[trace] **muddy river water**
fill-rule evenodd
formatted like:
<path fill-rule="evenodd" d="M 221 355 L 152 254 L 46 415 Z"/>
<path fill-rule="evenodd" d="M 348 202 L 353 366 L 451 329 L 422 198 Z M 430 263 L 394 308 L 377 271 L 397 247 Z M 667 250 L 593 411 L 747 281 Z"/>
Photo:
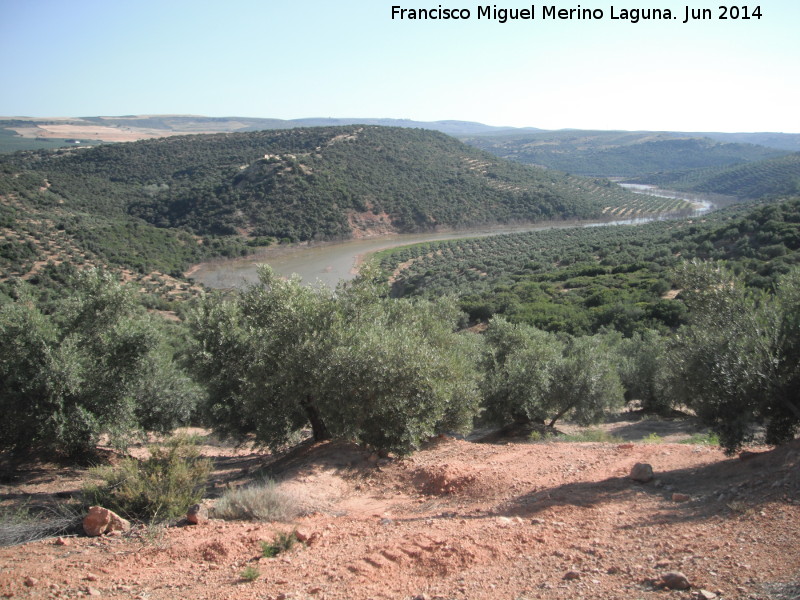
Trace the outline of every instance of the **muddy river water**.
<path fill-rule="evenodd" d="M 342 279 L 351 279 L 356 275 L 358 266 L 366 256 L 379 250 L 422 242 L 469 237 L 481 237 L 556 228 L 621 225 L 645 223 L 656 219 L 657 217 L 610 221 L 563 221 L 531 224 L 520 226 L 499 226 L 460 230 L 443 233 L 399 234 L 338 242 L 325 242 L 269 247 L 255 254 L 239 258 L 214 260 L 196 265 L 186 273 L 195 280 L 211 288 L 236 288 L 257 281 L 258 265 L 268 264 L 279 273 L 286 276 L 296 273 L 301 276 L 304 282 L 312 284 L 318 281 L 333 288 Z M 626 186 L 635 192 L 661 196 L 682 198 L 693 202 L 697 209 L 695 214 L 702 214 L 714 208 L 712 203 L 698 196 L 657 189 L 650 186 Z"/>

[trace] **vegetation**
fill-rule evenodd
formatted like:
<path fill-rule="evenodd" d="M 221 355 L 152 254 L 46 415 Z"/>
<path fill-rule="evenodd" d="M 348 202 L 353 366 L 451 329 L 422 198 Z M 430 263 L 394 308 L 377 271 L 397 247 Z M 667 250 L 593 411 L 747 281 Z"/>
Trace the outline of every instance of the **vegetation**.
<path fill-rule="evenodd" d="M 240 577 L 244 580 L 250 582 L 254 581 L 259 578 L 261 574 L 259 569 L 251 565 L 243 570 L 240 574 Z"/>
<path fill-rule="evenodd" d="M 650 175 L 637 180 L 644 182 L 682 190 L 729 195 L 744 198 L 755 198 L 800 195 L 800 152 L 787 155 L 735 166 L 700 169 L 688 172 L 684 170 Z"/>
<path fill-rule="evenodd" d="M 469 144 L 501 157 L 525 164 L 538 165 L 566 172 L 589 176 L 638 177 L 646 174 L 729 166 L 752 162 L 782 155 L 784 151 L 748 143 L 722 142 L 690 134 L 655 132 L 561 130 L 526 133 L 509 133 L 473 136 L 463 139 Z"/>
<path fill-rule="evenodd" d="M 72 280 L 73 290 L 52 313 L 45 313 L 33 300 L 26 286 L 20 286 L 15 301 L 0 307 L 0 410 L 5 416 L 0 427 L 0 449 L 20 451 L 40 449 L 77 456 L 85 456 L 93 452 L 101 434 L 108 434 L 115 445 L 123 447 L 136 435 L 147 430 L 168 432 L 189 418 L 200 392 L 178 368 L 165 337 L 165 328 L 138 305 L 132 292 L 105 273 L 84 270 Z"/>
<path fill-rule="evenodd" d="M 598 337 L 571 338 L 565 343 L 552 334 L 524 325 L 514 325 L 498 318 L 491 321 L 486 332 L 487 352 L 485 358 L 484 403 L 488 419 L 501 425 L 509 424 L 546 423 L 551 429 L 558 420 L 567 416 L 584 426 L 599 422 L 611 408 L 622 404 L 623 392 L 618 375 L 602 339 Z"/>
<path fill-rule="evenodd" d="M 187 509 L 201 500 L 211 469 L 211 460 L 200 457 L 196 446 L 185 438 L 175 437 L 163 445 L 150 446 L 150 457 L 142 461 L 130 457 L 122 459 L 118 465 L 94 467 L 90 472 L 104 483 L 90 485 L 84 490 L 85 504 L 104 506 L 130 519 L 141 519 L 151 521 L 164 521 L 186 514 Z"/>
<path fill-rule="evenodd" d="M 298 514 L 301 503 L 300 499 L 283 491 L 272 479 L 250 485 L 237 487 L 226 491 L 219 500 L 215 503 L 214 512 L 215 517 L 228 520 L 286 521 Z"/>
<path fill-rule="evenodd" d="M 774 286 L 778 278 L 800 262 L 800 198 L 753 207 L 736 206 L 707 215 L 702 221 L 692 220 L 659 221 L 642 225 L 553 230 L 489 237 L 432 242 L 383 251 L 375 257 L 382 270 L 392 274 L 394 296 L 431 298 L 453 293 L 473 321 L 484 321 L 499 314 L 512 322 L 525 323 L 544 330 L 582 335 L 613 328 L 627 336 L 653 329 L 665 333 L 686 321 L 686 304 L 668 294 L 674 287 L 671 271 L 687 259 L 726 260 L 734 271 L 742 274 L 747 285 L 767 290 Z"/>
<path fill-rule="evenodd" d="M 369 126 L 347 126 L 177 137 L 64 151 L 18 153 L 4 157 L 0 164 L 11 180 L 1 185 L 16 186 L 12 178 L 21 172 L 40 180 L 45 191 L 29 190 L 29 200 L 54 204 L 67 211 L 89 213 L 105 218 L 137 217 L 158 228 L 180 228 L 201 236 L 237 235 L 292 240 L 349 238 L 359 214 L 368 220 L 384 215 L 398 231 L 425 231 L 439 226 L 462 227 L 479 224 L 600 216 L 602 209 L 632 195 L 607 181 L 595 181 L 524 166 L 496 158 L 438 132 Z"/>
<path fill-rule="evenodd" d="M 763 423 L 766 428 L 766 443 L 781 444 L 793 439 L 800 426 L 800 269 L 795 269 L 780 280 L 775 295 L 769 296 L 764 292 L 746 288 L 739 277 L 715 265 L 706 263 L 683 266 L 680 283 L 687 289 L 686 301 L 690 308 L 690 324 L 680 329 L 672 341 L 670 359 L 671 385 L 673 392 L 683 402 L 694 409 L 702 421 L 719 436 L 720 444 L 730 453 L 753 438 L 752 424 Z"/>
<path fill-rule="evenodd" d="M 671 204 L 648 204 L 607 181 L 578 178 L 501 161 L 435 132 L 351 126 L 176 138 L 69 151 L 19 153 L 0 159 L 0 408 L 7 417 L 0 426 L 0 450 L 86 456 L 104 434 L 120 449 L 145 431 L 166 432 L 194 417 L 226 437 L 254 440 L 274 449 L 297 441 L 308 428 L 315 440 L 349 439 L 384 453 L 408 454 L 438 432 L 468 432 L 477 416 L 491 423 L 553 425 L 563 418 L 590 425 L 627 400 L 658 414 L 679 407 L 693 409 L 729 452 L 738 449 L 763 424 L 769 443 L 783 443 L 797 434 L 800 379 L 800 197 L 729 207 L 707 216 L 630 226 L 555 229 L 531 233 L 428 243 L 385 252 L 355 280 L 334 290 L 314 289 L 264 268 L 259 284 L 226 296 L 209 294 L 185 303 L 196 292 L 179 275 L 189 262 L 211 255 L 237 255 L 273 241 L 347 237 L 358 219 L 385 218 L 398 230 L 415 230 L 489 222 L 599 216 L 614 220 L 681 208 Z M 177 446 L 158 450 L 146 461 L 125 460 L 118 468 L 96 472 L 106 481 L 89 494 L 126 514 L 155 519 L 182 512 L 200 487 L 202 465 Z M 286 510 L 285 500 L 272 484 L 231 491 L 217 509 L 231 518 L 273 518 Z M 766 163 L 748 162 L 741 188 L 764 191 L 757 179 Z M 185 324 L 168 322 L 145 309 L 173 308 Z M 138 293 L 119 283 L 119 274 L 135 282 Z M 793 165 L 793 154 L 769 163 Z M 109 264 L 116 273 L 94 269 Z"/>
<path fill-rule="evenodd" d="M 275 448 L 287 443 L 302 427 L 311 426 L 315 440 L 335 438 L 356 440 L 384 451 L 408 453 L 438 430 L 468 430 L 479 401 L 474 361 L 477 346 L 472 336 L 454 333 L 459 314 L 452 301 L 394 301 L 385 296 L 368 271 L 354 283 L 340 287 L 337 293 L 305 287 L 296 279 L 285 281 L 265 266 L 259 284 L 226 301 L 208 297 L 190 320 L 197 343 L 192 356 L 196 376 L 207 386 L 209 400 L 206 409 L 208 422 L 223 435 L 241 437 L 253 433 L 257 441 Z"/>
<path fill-rule="evenodd" d="M 262 556 L 266 558 L 272 558 L 283 552 L 290 550 L 294 546 L 297 541 L 296 532 L 290 532 L 278 533 L 272 542 L 261 541 L 262 552 Z"/>

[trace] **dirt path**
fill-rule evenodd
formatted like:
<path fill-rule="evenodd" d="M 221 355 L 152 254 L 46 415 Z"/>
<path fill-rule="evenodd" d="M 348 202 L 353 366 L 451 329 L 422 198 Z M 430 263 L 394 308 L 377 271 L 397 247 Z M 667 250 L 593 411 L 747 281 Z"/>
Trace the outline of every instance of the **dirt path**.
<path fill-rule="evenodd" d="M 324 444 L 305 448 L 273 469 L 283 488 L 317 511 L 287 523 L 227 522 L 213 519 L 202 525 L 147 530 L 136 535 L 100 538 L 70 537 L 60 546 L 53 539 L 0 549 L 0 596 L 16 598 L 73 598 L 85 596 L 147 600 L 190 598 L 201 600 L 244 599 L 456 599 L 695 598 L 701 589 L 720 598 L 785 600 L 799 597 L 800 575 L 800 442 L 745 460 L 725 457 L 716 447 L 670 443 L 480 443 L 441 438 L 406 460 L 381 460 L 346 444 Z M 246 451 L 223 457 L 223 447 L 209 447 L 220 458 L 216 489 L 252 478 L 267 457 Z M 297 528 L 311 539 L 274 558 L 261 558 L 261 542 Z M 666 571 L 682 571 L 694 587 L 684 591 L 663 591 L 652 584 Z M 657 478 L 643 485 L 627 477 L 636 462 L 651 463 Z M 260 573 L 251 583 L 240 576 L 247 566 Z M 25 485 L 58 486 L 57 480 Z"/>

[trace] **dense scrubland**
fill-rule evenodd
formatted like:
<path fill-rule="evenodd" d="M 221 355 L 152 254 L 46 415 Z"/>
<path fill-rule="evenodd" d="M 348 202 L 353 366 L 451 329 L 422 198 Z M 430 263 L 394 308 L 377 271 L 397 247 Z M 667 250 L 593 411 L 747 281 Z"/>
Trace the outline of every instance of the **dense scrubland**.
<path fill-rule="evenodd" d="M 407 455 L 439 432 L 466 433 L 477 425 L 534 427 L 544 436 L 562 419 L 591 425 L 626 404 L 662 415 L 677 410 L 697 414 L 730 453 L 759 435 L 770 445 L 793 440 L 800 422 L 800 199 L 769 190 L 757 201 L 693 219 L 655 222 L 647 225 L 567 229 L 428 244 L 386 252 L 337 290 L 316 289 L 262 270 L 260 283 L 236 293 L 203 293 L 180 276 L 183 267 L 206 256 L 239 254 L 270 241 L 347 237 L 354 214 L 385 214 L 396 231 L 484 223 L 602 216 L 610 204 L 635 198 L 606 180 L 581 178 L 507 162 L 433 132 L 354 126 L 175 138 L 68 151 L 16 153 L 0 162 L 2 290 L 0 312 L 0 410 L 0 450 L 20 454 L 35 451 L 78 458 L 90 457 L 102 435 L 120 450 L 152 431 L 168 431 L 180 424 L 204 424 L 224 435 L 278 449 L 297 442 L 309 430 L 314 439 L 352 440 L 383 454 Z M 768 166 L 747 171 L 749 190 L 776 173 Z M 776 159 L 791 174 L 793 160 Z M 174 308 L 173 320 L 154 309 Z"/>

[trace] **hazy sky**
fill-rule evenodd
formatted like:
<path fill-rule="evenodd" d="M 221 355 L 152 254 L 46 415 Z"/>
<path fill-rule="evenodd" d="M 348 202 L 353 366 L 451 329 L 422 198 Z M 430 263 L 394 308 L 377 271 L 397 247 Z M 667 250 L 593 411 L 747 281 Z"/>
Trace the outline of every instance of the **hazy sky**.
<path fill-rule="evenodd" d="M 750 13 L 760 5 L 761 19 L 721 20 L 719 5 L 725 1 L 603 0 L 534 4 L 534 19 L 505 22 L 478 17 L 479 2 L 466 0 L 244 0 L 206 1 L 163 0 L 0 0 L 0 115 L 79 116 L 169 113 L 283 118 L 322 117 L 405 118 L 425 121 L 451 119 L 476 121 L 488 124 L 548 128 L 641 129 L 695 131 L 778 131 L 800 133 L 800 4 L 799 0 L 765 0 L 747 5 Z M 404 8 L 467 9 L 469 20 L 392 20 L 392 5 Z M 603 19 L 542 19 L 543 7 L 601 9 Z M 672 9 L 673 20 L 612 20 L 611 7 L 619 17 L 623 9 Z M 683 23 L 686 7 L 697 10 L 709 8 L 713 18 Z M 500 0 L 489 7 L 530 10 L 531 4 Z"/>

